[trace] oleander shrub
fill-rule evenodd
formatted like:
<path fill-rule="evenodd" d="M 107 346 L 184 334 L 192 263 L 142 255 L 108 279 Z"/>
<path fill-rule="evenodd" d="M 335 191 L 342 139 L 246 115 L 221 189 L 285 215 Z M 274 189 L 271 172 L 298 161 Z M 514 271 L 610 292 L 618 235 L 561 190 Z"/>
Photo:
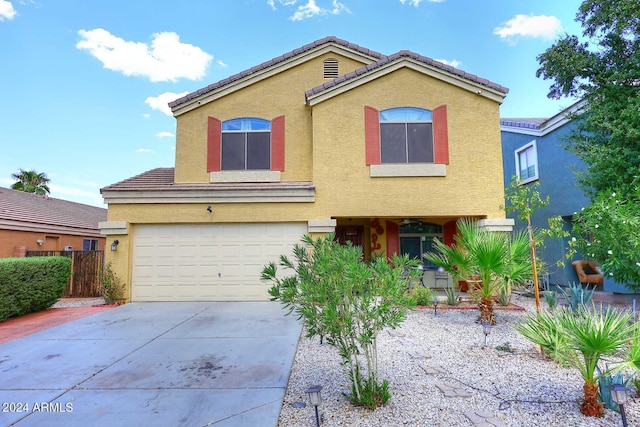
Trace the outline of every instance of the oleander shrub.
<path fill-rule="evenodd" d="M 62 296 L 71 276 L 71 259 L 64 257 L 30 257 L 28 258 L 12 258 L 0 259 L 0 321 L 13 317 L 44 310 L 50 307 Z"/>

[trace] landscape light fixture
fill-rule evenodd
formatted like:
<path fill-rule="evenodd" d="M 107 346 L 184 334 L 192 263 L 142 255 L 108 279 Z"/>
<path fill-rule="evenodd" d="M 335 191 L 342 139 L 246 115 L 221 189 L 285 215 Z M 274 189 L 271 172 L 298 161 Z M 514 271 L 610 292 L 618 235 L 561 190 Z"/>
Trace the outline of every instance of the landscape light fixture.
<path fill-rule="evenodd" d="M 111 251 L 116 251 L 117 249 L 118 243 L 119 245 L 119 240 L 114 240 L 111 245 Z"/>
<path fill-rule="evenodd" d="M 432 301 L 434 309 L 434 317 L 437 313 L 437 306 L 439 302 L 438 298 L 434 298 Z"/>
<path fill-rule="evenodd" d="M 483 332 L 484 336 L 484 345 L 486 348 L 487 344 L 487 336 L 490 334 L 491 330 L 492 327 L 490 323 L 486 322 L 484 323 L 482 323 Z"/>
<path fill-rule="evenodd" d="M 315 385 L 306 390 L 306 394 L 308 395 L 310 403 L 314 406 L 315 410 L 316 423 L 316 427 L 320 427 L 320 420 L 319 415 L 318 408 L 322 403 L 321 391 L 322 387 L 321 385 Z"/>
<path fill-rule="evenodd" d="M 623 427 L 627 427 L 628 426 L 625 412 L 624 408 L 624 404 L 626 404 L 628 399 L 628 393 L 630 390 L 629 388 L 621 384 L 613 384 L 609 386 L 611 394 L 612 399 L 615 403 L 619 405 L 621 414 Z"/>

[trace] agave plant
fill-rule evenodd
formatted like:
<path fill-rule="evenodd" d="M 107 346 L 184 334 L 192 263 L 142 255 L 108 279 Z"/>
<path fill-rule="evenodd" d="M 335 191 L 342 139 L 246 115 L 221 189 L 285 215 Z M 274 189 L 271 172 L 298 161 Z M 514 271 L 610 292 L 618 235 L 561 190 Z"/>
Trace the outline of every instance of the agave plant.
<path fill-rule="evenodd" d="M 528 241 L 523 233 L 516 233 L 513 238 L 510 234 L 498 232 L 491 232 L 478 226 L 477 222 L 469 219 L 462 219 L 457 222 L 456 242 L 449 246 L 437 240 L 434 241 L 435 252 L 425 253 L 424 257 L 429 261 L 443 268 L 457 280 L 475 281 L 479 285 L 474 289 L 470 290 L 477 301 L 480 313 L 480 319 L 482 323 L 496 324 L 493 312 L 495 297 L 505 286 L 509 286 L 512 280 L 520 280 L 525 277 L 531 265 L 528 256 Z"/>
<path fill-rule="evenodd" d="M 604 404 L 598 400 L 598 380 L 601 375 L 608 374 L 608 370 L 600 370 L 598 364 L 604 357 L 616 354 L 623 348 L 633 334 L 633 327 L 630 323 L 632 314 L 609 308 L 596 308 L 582 305 L 575 312 L 564 307 L 552 312 L 548 311 L 526 316 L 521 323 L 514 326 L 516 330 L 528 339 L 551 352 L 555 359 L 580 370 L 584 382 L 581 412 L 588 416 L 602 416 L 604 412 Z"/>

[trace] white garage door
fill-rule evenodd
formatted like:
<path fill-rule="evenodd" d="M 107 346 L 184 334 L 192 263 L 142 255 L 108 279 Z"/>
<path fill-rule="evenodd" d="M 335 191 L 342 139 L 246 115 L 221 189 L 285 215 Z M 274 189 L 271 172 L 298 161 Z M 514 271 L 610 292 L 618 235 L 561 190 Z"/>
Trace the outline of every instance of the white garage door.
<path fill-rule="evenodd" d="M 268 284 L 260 281 L 260 274 L 264 266 L 270 262 L 277 262 L 281 254 L 291 255 L 291 249 L 307 231 L 306 223 L 292 223 L 272 224 L 196 224 L 174 225 L 136 225 L 133 229 L 132 278 L 132 301 L 241 301 L 268 300 Z"/>

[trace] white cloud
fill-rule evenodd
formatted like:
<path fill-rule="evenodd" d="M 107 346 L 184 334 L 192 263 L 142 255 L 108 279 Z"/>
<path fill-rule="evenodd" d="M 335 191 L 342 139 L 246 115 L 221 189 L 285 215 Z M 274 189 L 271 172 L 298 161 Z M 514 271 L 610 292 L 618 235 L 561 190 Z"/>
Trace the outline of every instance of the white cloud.
<path fill-rule="evenodd" d="M 435 61 L 441 62 L 447 65 L 449 65 L 455 68 L 459 67 L 462 63 L 463 62 L 453 59 L 454 60 L 439 59 L 435 59 Z"/>
<path fill-rule="evenodd" d="M 94 191 L 89 191 L 67 186 L 54 184 L 48 184 L 51 191 L 51 197 L 58 198 L 64 200 L 75 201 L 73 202 L 88 204 L 96 206 L 103 207 L 104 202 L 98 188 Z"/>
<path fill-rule="evenodd" d="M 154 153 L 154 150 L 147 148 L 138 148 L 136 151 L 136 152 L 141 153 Z"/>
<path fill-rule="evenodd" d="M 506 22 L 501 26 L 495 28 L 493 34 L 497 35 L 502 39 L 512 44 L 515 44 L 515 39 L 519 36 L 525 37 L 540 38 L 548 40 L 554 39 L 558 34 L 564 30 L 560 20 L 556 16 L 539 15 L 538 16 L 518 14 Z"/>
<path fill-rule="evenodd" d="M 332 0 L 330 6 L 327 0 L 322 0 L 322 3 L 327 5 L 325 6 L 319 6 L 316 2 L 316 0 L 304 0 L 298 6 L 298 0 L 267 0 L 267 4 L 274 10 L 276 10 L 276 4 L 285 7 L 292 7 L 297 6 L 297 10 L 289 19 L 293 21 L 301 21 L 316 16 L 337 15 L 343 12 L 351 13 L 347 6 L 338 0 Z"/>
<path fill-rule="evenodd" d="M 143 116 L 142 117 L 146 119 L 148 119 L 152 116 L 150 114 L 146 113 L 141 115 Z"/>
<path fill-rule="evenodd" d="M 0 21 L 2 21 L 6 19 L 9 20 L 13 19 L 16 15 L 17 14 L 11 2 L 7 0 L 0 0 Z"/>
<path fill-rule="evenodd" d="M 221 60 L 217 60 L 216 62 L 219 66 L 224 67 L 226 68 L 227 66 L 228 65 Z"/>
<path fill-rule="evenodd" d="M 400 3 L 404 5 L 404 4 L 408 4 L 411 6 L 417 7 L 425 0 L 400 0 Z M 426 0 L 432 3 L 441 3 L 447 0 Z"/>
<path fill-rule="evenodd" d="M 165 114 L 169 116 L 173 115 L 170 108 L 169 109 L 168 103 L 184 96 L 190 92 L 175 93 L 171 92 L 166 92 L 161 94 L 156 97 L 150 97 L 146 98 L 145 103 L 149 105 L 152 109 L 160 111 Z"/>
<path fill-rule="evenodd" d="M 205 76 L 208 67 L 213 57 L 196 46 L 180 42 L 178 34 L 171 32 L 154 33 L 150 44 L 139 42 L 127 41 L 113 35 L 101 27 L 90 31 L 78 30 L 81 40 L 77 43 L 76 48 L 87 51 L 103 63 L 104 68 L 120 72 L 127 76 L 139 76 L 148 77 L 152 82 L 169 81 L 175 81 L 180 78 L 196 80 Z"/>
<path fill-rule="evenodd" d="M 155 134 L 156 138 L 172 138 L 176 136 L 171 132 L 165 131 Z"/>

